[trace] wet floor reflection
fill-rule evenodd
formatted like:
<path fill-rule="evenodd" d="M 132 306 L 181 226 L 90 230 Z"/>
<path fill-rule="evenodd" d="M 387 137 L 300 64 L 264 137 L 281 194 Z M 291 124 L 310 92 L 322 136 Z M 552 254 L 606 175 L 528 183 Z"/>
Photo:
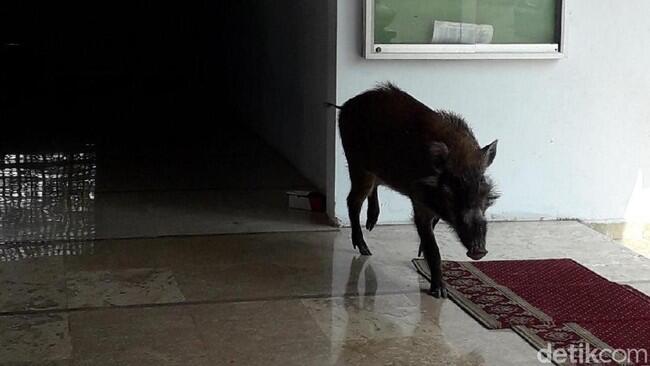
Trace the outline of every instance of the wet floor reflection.
<path fill-rule="evenodd" d="M 156 147 L 144 146 L 139 150 L 132 146 L 82 145 L 66 146 L 64 151 L 0 151 L 0 261 L 13 261 L 26 258 L 56 255 L 73 255 L 92 246 L 92 240 L 235 233 L 331 230 L 325 214 L 288 209 L 284 187 L 299 187 L 300 175 L 268 147 L 247 155 L 250 145 L 245 139 L 237 139 L 240 147 L 224 157 L 202 147 L 179 153 L 180 145 L 166 152 Z M 241 179 L 241 190 L 232 190 Z M 260 161 L 260 156 L 267 156 L 266 160 Z"/>
<path fill-rule="evenodd" d="M 473 348 L 467 349 L 458 346 L 456 340 L 449 340 L 440 325 L 444 306 L 449 305 L 444 301 L 433 300 L 426 292 L 417 292 L 384 294 L 378 293 L 384 275 L 377 263 L 366 257 L 355 256 L 349 259 L 340 257 L 341 261 L 350 261 L 346 287 L 348 291 L 348 296 L 317 299 L 306 299 L 302 301 L 308 309 L 329 341 L 329 364 L 336 365 L 354 364 L 359 365 L 382 364 L 389 360 L 397 364 L 438 364 L 468 366 L 478 366 L 487 364 L 484 357 Z"/>
<path fill-rule="evenodd" d="M 37 242 L 26 243 L 22 242 L 18 243 L 4 243 L 0 244 L 0 262 L 6 262 L 17 261 L 32 258 L 36 258 L 54 256 L 67 256 L 93 253 L 94 243 L 91 241 L 67 242 L 47 242 L 41 241 Z"/>
<path fill-rule="evenodd" d="M 95 200 L 96 168 L 94 147 L 89 145 L 72 152 L 6 153 L 0 155 L 0 261 L 10 261 L 33 257 L 76 254 L 88 248 L 87 241 L 95 238 Z"/>
<path fill-rule="evenodd" d="M 367 263 L 369 256 L 354 256 L 351 260 L 350 267 L 350 271 L 348 279 L 348 283 L 346 287 L 348 291 L 352 290 L 356 294 L 365 294 L 369 298 L 376 294 L 378 286 L 377 276 L 371 263 Z M 362 276 L 363 272 L 363 284 L 362 288 L 358 287 Z M 365 298 L 361 297 L 362 301 Z"/>

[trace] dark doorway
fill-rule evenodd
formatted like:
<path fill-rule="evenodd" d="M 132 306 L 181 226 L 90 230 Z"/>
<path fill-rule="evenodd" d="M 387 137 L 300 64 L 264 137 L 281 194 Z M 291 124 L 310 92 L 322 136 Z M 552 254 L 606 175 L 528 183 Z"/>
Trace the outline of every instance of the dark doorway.
<path fill-rule="evenodd" d="M 12 155 L 2 166 L 20 174 L 20 167 L 13 166 L 23 153 L 31 162 L 41 154 L 91 150 L 96 163 L 93 210 L 97 237 L 130 237 L 303 229 L 326 222 L 323 215 L 287 210 L 284 192 L 291 189 L 313 189 L 312 185 L 262 139 L 248 128 L 255 109 L 259 68 L 255 68 L 261 34 L 256 4 L 252 1 L 232 2 L 198 1 L 169 3 L 152 1 L 116 2 L 61 2 L 19 1 L 0 4 L 0 89 L 0 104 L 4 133 L 0 133 L 0 153 Z"/>

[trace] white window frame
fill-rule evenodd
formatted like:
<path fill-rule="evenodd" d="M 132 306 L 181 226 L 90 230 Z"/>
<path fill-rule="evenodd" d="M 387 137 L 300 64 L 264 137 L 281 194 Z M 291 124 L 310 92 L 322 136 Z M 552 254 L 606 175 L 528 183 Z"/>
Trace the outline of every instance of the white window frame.
<path fill-rule="evenodd" d="M 564 57 L 566 53 L 565 46 L 565 26 L 566 0 L 560 0 L 560 18 L 557 26 L 560 33 L 559 44 L 437 44 L 378 44 L 374 42 L 375 8 L 374 10 L 376 0 L 364 0 L 364 36 L 365 42 L 364 57 L 368 59 L 500 59 L 559 59 Z"/>

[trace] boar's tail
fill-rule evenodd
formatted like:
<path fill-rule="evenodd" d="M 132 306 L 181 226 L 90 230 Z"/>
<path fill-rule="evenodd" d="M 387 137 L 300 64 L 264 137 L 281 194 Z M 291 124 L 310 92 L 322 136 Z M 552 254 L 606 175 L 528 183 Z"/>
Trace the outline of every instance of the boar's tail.
<path fill-rule="evenodd" d="M 340 110 L 341 108 L 342 110 L 342 107 L 332 103 L 326 102 L 324 103 L 326 107 L 333 107 Z"/>

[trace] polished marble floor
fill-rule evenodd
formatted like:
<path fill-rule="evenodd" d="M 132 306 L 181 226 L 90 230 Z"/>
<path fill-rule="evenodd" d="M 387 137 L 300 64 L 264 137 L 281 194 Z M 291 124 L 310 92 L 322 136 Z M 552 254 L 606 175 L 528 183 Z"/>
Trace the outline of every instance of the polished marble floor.
<path fill-rule="evenodd" d="M 0 253 L 0 365 L 386 365 L 538 365 L 534 349 L 510 331 L 487 331 L 450 301 L 434 299 L 422 291 L 428 286 L 413 270 L 409 261 L 417 252 L 417 234 L 412 226 L 380 226 L 367 236 L 373 257 L 361 258 L 350 246 L 348 230 L 321 232 L 300 232 L 133 239 L 86 240 L 34 243 Z M 628 283 L 650 294 L 650 260 L 578 222 L 491 223 L 488 236 L 489 259 L 555 258 L 571 257 L 608 278 Z M 438 237 L 445 259 L 464 259 L 464 251 L 447 227 L 438 226 Z"/>

